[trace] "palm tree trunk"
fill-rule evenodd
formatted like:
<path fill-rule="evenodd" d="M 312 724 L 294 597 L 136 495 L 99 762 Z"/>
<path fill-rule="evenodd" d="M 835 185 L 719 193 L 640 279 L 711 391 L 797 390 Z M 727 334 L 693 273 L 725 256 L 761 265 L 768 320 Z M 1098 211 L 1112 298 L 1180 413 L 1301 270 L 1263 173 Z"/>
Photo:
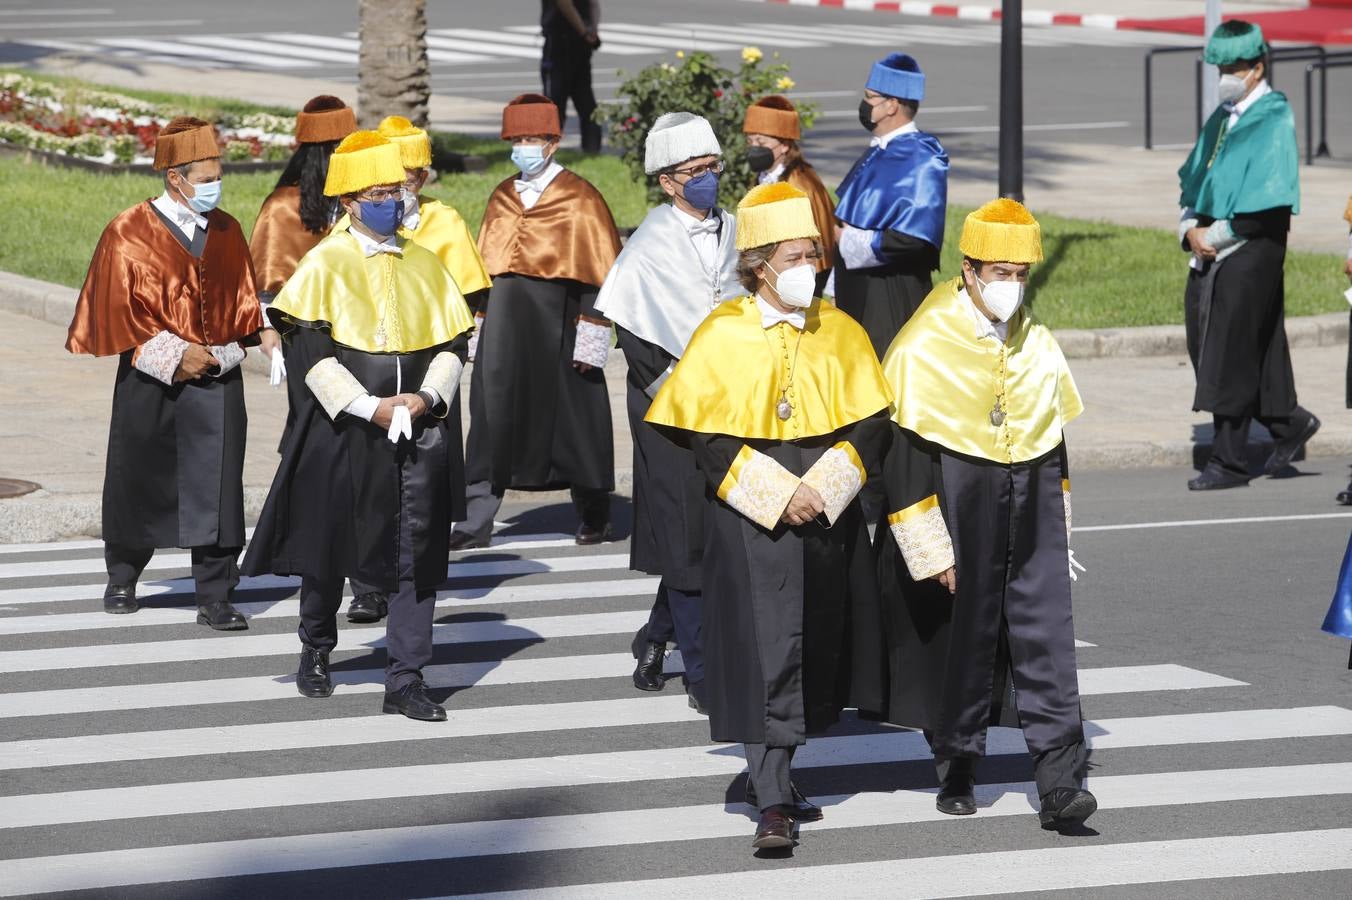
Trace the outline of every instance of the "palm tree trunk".
<path fill-rule="evenodd" d="M 359 0 L 360 49 L 359 54 L 358 114 L 360 127 L 373 128 L 387 115 L 404 115 L 418 126 L 426 126 L 430 93 L 430 68 L 427 51 L 426 0 Z"/>

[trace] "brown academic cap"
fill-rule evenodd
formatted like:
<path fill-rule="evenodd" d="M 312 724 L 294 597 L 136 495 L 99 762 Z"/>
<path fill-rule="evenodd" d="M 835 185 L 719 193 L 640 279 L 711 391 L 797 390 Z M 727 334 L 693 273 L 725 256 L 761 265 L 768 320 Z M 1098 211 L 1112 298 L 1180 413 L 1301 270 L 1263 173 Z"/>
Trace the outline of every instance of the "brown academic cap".
<path fill-rule="evenodd" d="M 320 143 L 334 141 L 339 141 L 357 129 L 357 124 L 353 110 L 339 98 L 331 95 L 319 95 L 307 102 L 302 110 L 297 116 L 295 136 L 298 143 Z"/>
<path fill-rule="evenodd" d="M 174 118 L 159 131 L 156 141 L 153 169 L 163 170 L 201 160 L 220 157 L 220 151 L 216 132 L 212 124 L 197 118 L 184 116 Z"/>
<path fill-rule="evenodd" d="M 800 122 L 796 108 L 789 99 L 781 95 L 768 95 L 747 108 L 744 121 L 743 132 L 747 134 L 762 134 L 782 140 L 799 140 L 801 136 Z"/>
<path fill-rule="evenodd" d="M 501 139 L 508 140 L 535 136 L 560 137 L 562 132 L 557 107 L 549 98 L 537 93 L 528 93 L 520 95 L 509 102 L 503 112 Z"/>

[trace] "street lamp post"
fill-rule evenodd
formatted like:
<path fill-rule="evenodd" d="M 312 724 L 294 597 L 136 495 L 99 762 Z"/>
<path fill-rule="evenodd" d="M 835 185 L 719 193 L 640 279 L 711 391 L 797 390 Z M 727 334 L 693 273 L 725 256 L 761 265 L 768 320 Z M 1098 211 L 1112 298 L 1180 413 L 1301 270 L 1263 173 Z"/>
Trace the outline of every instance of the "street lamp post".
<path fill-rule="evenodd" d="M 1021 0 L 1002 0 L 1000 75 L 999 158 L 999 193 L 1001 197 L 1023 201 L 1023 121 Z"/>

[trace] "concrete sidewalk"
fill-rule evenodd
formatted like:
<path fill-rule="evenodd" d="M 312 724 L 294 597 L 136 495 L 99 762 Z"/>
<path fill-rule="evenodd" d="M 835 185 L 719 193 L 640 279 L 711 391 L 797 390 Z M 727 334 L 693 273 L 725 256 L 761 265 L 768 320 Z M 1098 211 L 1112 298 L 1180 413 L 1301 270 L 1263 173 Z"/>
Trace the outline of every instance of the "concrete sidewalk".
<path fill-rule="evenodd" d="M 72 356 L 64 351 L 65 326 L 11 311 L 0 311 L 0 333 L 5 334 L 5 351 L 0 356 L 0 476 L 41 483 L 42 490 L 19 498 L 0 500 L 0 543 L 38 542 L 80 535 L 97 535 L 109 413 L 116 360 Z M 1190 465 L 1210 438 L 1210 417 L 1190 412 L 1194 376 L 1185 357 L 1169 355 L 1144 357 L 1108 357 L 1072 360 L 1072 368 L 1086 402 L 1087 412 L 1069 428 L 1068 441 L 1073 469 L 1092 469 Z M 1346 356 L 1345 343 L 1299 346 L 1293 353 L 1303 403 L 1324 418 L 1324 428 L 1308 447 L 1312 457 L 1352 457 L 1352 415 L 1343 413 L 1342 374 Z M 287 408 L 284 390 L 269 388 L 261 358 L 255 352 L 246 368 L 249 438 L 245 465 L 246 507 L 250 521 L 257 516 L 277 466 L 276 450 Z M 624 363 L 616 352 L 607 367 L 615 429 L 615 454 L 619 492 L 630 493 L 632 447 L 624 407 Z M 1261 429 L 1255 428 L 1255 455 L 1265 453 Z M 461 391 L 469 391 L 467 375 Z"/>

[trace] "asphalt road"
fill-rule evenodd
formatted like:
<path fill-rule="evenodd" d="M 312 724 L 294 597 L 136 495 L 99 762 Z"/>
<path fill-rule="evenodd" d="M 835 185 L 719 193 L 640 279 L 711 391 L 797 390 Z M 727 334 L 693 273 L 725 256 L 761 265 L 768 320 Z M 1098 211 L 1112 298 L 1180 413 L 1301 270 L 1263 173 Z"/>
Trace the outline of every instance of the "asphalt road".
<path fill-rule="evenodd" d="M 1185 471 L 1079 472 L 1073 479 L 1077 557 L 1089 567 L 1075 588 L 1083 706 L 1094 749 L 1091 782 L 1103 805 L 1082 835 L 1061 836 L 1039 830 L 1025 794 L 1032 770 L 1012 731 L 992 731 L 992 754 L 979 771 L 984 809 L 970 820 L 941 817 L 932 810 L 932 774 L 918 736 L 848 720 L 800 754 L 798 781 L 810 796 L 828 797 L 826 822 L 803 830 L 797 850 L 782 859 L 753 858 L 735 750 L 708 746 L 706 724 L 687 708 L 676 682 L 659 695 L 638 694 L 629 684 L 628 634 L 645 617 L 653 583 L 626 571 L 623 542 L 581 551 L 557 535 L 571 526 L 566 508 L 505 508 L 506 542 L 456 561 L 438 616 L 437 657 L 427 676 L 452 713 L 445 726 L 379 716 L 380 626 L 342 626 L 347 641 L 333 657 L 342 682 L 330 701 L 303 700 L 286 680 L 295 663 L 293 587 L 246 581 L 240 595 L 252 620 L 247 634 L 219 636 L 193 624 L 188 595 L 157 593 L 136 616 L 112 618 L 97 611 L 102 584 L 96 543 L 0 549 L 0 895 L 57 891 L 75 897 L 431 896 L 586 885 L 576 896 L 699 896 L 788 891 L 853 896 L 1086 896 L 1122 898 L 1345 898 L 1352 864 L 1352 681 L 1345 642 L 1318 632 L 1352 522 L 1331 496 L 1346 483 L 1343 463 L 1320 461 L 1291 478 L 1215 495 L 1188 495 Z M 162 556 L 164 566 L 147 573 L 143 593 L 185 589 L 183 563 Z"/>
<path fill-rule="evenodd" d="M 860 136 L 854 109 L 871 61 L 895 49 L 914 53 L 929 76 L 921 124 L 953 147 L 972 153 L 995 145 L 998 119 L 998 24 L 730 0 L 608 0 L 603 5 L 603 52 L 594 59 L 596 93 L 606 100 L 620 82 L 619 69 L 631 71 L 680 49 L 707 48 L 731 63 L 748 43 L 779 52 L 792 63 L 796 97 L 816 102 L 825 114 L 809 140 L 812 158 L 829 171 L 846 166 L 857 155 Z M 180 0 L 170 5 L 148 0 L 0 0 L 0 65 L 70 51 L 124 54 L 128 64 L 161 53 L 182 63 L 195 49 L 214 65 L 232 65 L 355 82 L 356 1 L 302 0 L 295 2 Z M 1143 114 L 1143 57 L 1147 47 L 1196 43 L 1184 36 L 1063 27 L 1029 27 L 1025 31 L 1026 140 L 1031 147 L 1067 142 L 1104 144 L 1106 152 L 1141 145 Z M 428 4 L 433 40 L 433 87 L 438 93 L 501 100 L 540 85 L 532 40 L 539 9 L 537 0 L 432 2 Z M 1163 146 L 1192 142 L 1193 88 L 1191 56 L 1162 57 L 1156 73 L 1156 143 Z M 1330 107 L 1330 144 L 1336 157 L 1352 161 L 1352 117 L 1335 100 Z M 1302 63 L 1280 68 L 1277 83 L 1289 92 L 1302 118 Z M 1330 78 L 1334 98 L 1345 78 L 1337 71 Z"/>

